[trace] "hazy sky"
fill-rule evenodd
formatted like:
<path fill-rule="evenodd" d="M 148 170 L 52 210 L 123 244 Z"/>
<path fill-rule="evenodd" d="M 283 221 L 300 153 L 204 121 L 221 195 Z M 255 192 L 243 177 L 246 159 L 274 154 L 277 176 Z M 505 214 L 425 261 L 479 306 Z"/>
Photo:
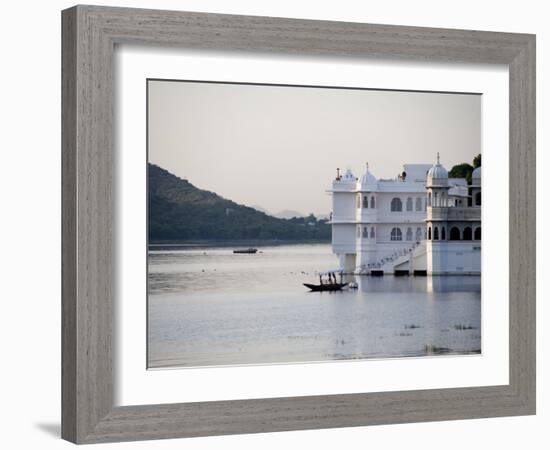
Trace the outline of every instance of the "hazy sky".
<path fill-rule="evenodd" d="M 454 164 L 471 161 L 481 150 L 481 95 L 467 95 L 292 87 L 218 84 L 174 81 L 149 81 L 149 161 L 162 167 L 202 189 L 213 191 L 224 197 L 249 206 L 258 205 L 274 213 L 287 209 L 308 213 L 330 213 L 330 196 L 324 192 L 330 187 L 337 168 L 350 168 L 358 178 L 363 172 L 367 160 L 371 171 L 378 178 L 395 177 L 405 163 L 433 163 L 439 150 L 442 162 L 449 170 Z"/>

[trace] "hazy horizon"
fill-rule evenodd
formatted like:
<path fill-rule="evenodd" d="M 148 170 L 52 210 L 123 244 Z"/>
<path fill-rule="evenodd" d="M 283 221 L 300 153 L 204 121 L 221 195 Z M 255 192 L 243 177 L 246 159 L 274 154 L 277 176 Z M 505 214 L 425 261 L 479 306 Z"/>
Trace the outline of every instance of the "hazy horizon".
<path fill-rule="evenodd" d="M 447 169 L 462 162 L 472 163 L 474 156 L 481 152 L 481 96 L 474 94 L 458 94 L 340 89 L 169 81 L 154 81 L 148 82 L 148 160 L 200 188 L 208 190 L 241 204 L 260 207 L 274 214 L 288 209 L 306 214 L 327 214 L 331 211 L 330 197 L 325 191 L 330 188 L 337 169 L 351 168 L 355 176 L 360 177 L 368 160 L 371 172 L 378 178 L 392 178 L 402 171 L 402 165 L 410 163 L 433 163 L 437 152 L 441 153 L 441 162 Z"/>

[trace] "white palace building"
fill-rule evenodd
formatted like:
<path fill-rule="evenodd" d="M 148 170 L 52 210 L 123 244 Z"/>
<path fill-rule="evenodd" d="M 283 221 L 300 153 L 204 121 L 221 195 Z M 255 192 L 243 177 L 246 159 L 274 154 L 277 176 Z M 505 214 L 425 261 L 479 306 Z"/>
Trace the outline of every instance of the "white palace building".
<path fill-rule="evenodd" d="M 481 271 L 481 166 L 473 171 L 471 186 L 465 179 L 448 177 L 448 172 L 440 163 L 438 153 L 436 164 L 404 164 L 402 174 L 394 179 L 377 179 L 369 170 L 368 163 L 365 172 L 358 180 L 349 169 L 341 176 L 339 169 L 330 191 L 333 200 L 332 219 L 332 250 L 339 257 L 341 269 L 348 273 L 372 275 L 394 274 L 439 275 L 450 274 L 479 275 Z"/>

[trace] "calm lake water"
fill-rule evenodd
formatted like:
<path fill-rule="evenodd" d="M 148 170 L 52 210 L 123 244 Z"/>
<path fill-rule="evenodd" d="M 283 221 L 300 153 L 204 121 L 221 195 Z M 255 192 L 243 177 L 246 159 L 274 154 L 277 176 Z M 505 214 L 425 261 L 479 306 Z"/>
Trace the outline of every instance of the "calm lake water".
<path fill-rule="evenodd" d="M 468 276 L 424 277 L 347 277 L 359 283 L 359 289 L 330 293 L 311 293 L 303 286 L 303 282 L 319 282 L 314 272 L 337 268 L 337 260 L 327 244 L 257 247 L 261 252 L 254 255 L 232 253 L 232 247 L 150 250 L 149 255 L 148 367 L 232 365 L 318 361 L 446 354 L 462 354 L 481 353 L 481 299 L 480 277 Z"/>

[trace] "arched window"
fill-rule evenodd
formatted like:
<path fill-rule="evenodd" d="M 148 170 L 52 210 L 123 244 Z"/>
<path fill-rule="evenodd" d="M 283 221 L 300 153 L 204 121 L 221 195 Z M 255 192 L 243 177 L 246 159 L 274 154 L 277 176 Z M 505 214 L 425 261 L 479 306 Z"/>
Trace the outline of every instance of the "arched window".
<path fill-rule="evenodd" d="M 362 236 L 364 238 L 368 238 L 368 227 L 363 227 L 363 231 Z"/>
<path fill-rule="evenodd" d="M 446 240 L 446 232 L 445 227 L 442 227 L 441 234 L 441 240 Z"/>
<path fill-rule="evenodd" d="M 439 240 L 439 230 L 437 226 L 435 228 L 434 226 L 433 239 L 435 240 Z"/>
<path fill-rule="evenodd" d="M 469 227 L 465 227 L 463 231 L 463 240 L 472 240 L 472 229 Z"/>
<path fill-rule="evenodd" d="M 430 191 L 428 194 L 428 196 L 427 205 L 431 207 L 432 205 L 432 196 Z"/>
<path fill-rule="evenodd" d="M 412 241 L 413 235 L 412 228 L 410 227 L 407 228 L 406 236 L 406 240 L 408 241 Z"/>
<path fill-rule="evenodd" d="M 396 227 L 391 229 L 391 241 L 401 241 L 402 239 L 402 232 L 400 228 Z"/>
<path fill-rule="evenodd" d="M 476 227 L 475 229 L 474 236 L 474 240 L 481 240 L 481 227 Z"/>
<path fill-rule="evenodd" d="M 369 207 L 368 196 L 363 196 L 363 208 L 367 208 Z"/>
<path fill-rule="evenodd" d="M 409 211 L 413 211 L 413 202 L 412 198 L 408 197 L 406 203 L 406 210 Z"/>
<path fill-rule="evenodd" d="M 433 204 L 432 206 L 436 207 L 439 206 L 438 203 L 438 194 L 439 193 L 435 192 L 434 191 Z"/>
<path fill-rule="evenodd" d="M 356 206 L 358 210 L 359 209 L 361 208 L 361 195 L 359 194 L 357 194 L 357 199 L 356 204 L 357 202 Z"/>
<path fill-rule="evenodd" d="M 394 212 L 401 212 L 402 210 L 402 203 L 401 199 L 397 198 L 393 198 L 391 202 L 391 211 Z"/>
<path fill-rule="evenodd" d="M 475 196 L 475 205 L 477 206 L 481 206 L 481 192 L 477 192 Z"/>
<path fill-rule="evenodd" d="M 370 207 L 374 209 L 375 207 L 375 197 L 373 196 L 371 196 L 370 203 Z"/>
<path fill-rule="evenodd" d="M 370 237 L 371 239 L 375 238 L 375 231 L 374 227 L 371 227 L 370 233 Z"/>
<path fill-rule="evenodd" d="M 416 200 L 415 208 L 417 212 L 420 211 L 422 211 L 422 199 L 421 197 L 417 197 Z"/>
<path fill-rule="evenodd" d="M 428 227 L 428 240 L 431 240 L 432 239 L 431 234 L 431 227 Z"/>
<path fill-rule="evenodd" d="M 416 230 L 415 240 L 416 239 L 418 241 L 422 240 L 422 231 L 420 227 L 419 226 Z"/>
<path fill-rule="evenodd" d="M 450 239 L 451 241 L 460 240 L 460 230 L 456 227 L 452 227 L 450 231 Z"/>

